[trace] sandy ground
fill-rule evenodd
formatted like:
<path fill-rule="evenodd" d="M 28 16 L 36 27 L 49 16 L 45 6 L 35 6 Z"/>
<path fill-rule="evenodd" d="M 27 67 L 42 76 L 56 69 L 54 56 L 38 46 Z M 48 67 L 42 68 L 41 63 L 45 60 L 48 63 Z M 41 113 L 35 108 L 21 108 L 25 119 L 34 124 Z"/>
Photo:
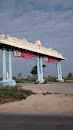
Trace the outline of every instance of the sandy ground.
<path fill-rule="evenodd" d="M 26 98 L 25 100 L 17 101 L 0 105 L 0 112 L 7 113 L 18 113 L 22 114 L 20 113 L 29 114 L 52 114 L 50 113 L 59 114 L 65 114 L 70 113 L 68 114 L 73 114 L 73 96 L 69 95 L 67 96 L 64 94 L 73 94 L 73 84 L 60 83 L 56 83 L 42 84 L 25 83 L 24 84 L 20 84 L 22 85 L 24 89 L 29 89 L 33 91 L 34 92 L 39 93 L 35 95 L 32 95 Z M 44 95 L 41 93 L 45 93 L 47 92 L 54 92 L 58 93 L 58 92 L 62 94 L 54 94 Z"/>
<path fill-rule="evenodd" d="M 28 90 L 29 89 L 36 93 L 40 93 L 53 92 L 53 93 L 56 92 L 54 93 L 68 94 L 73 94 L 73 83 L 60 83 L 52 82 L 54 83 L 44 84 L 40 84 L 28 83 L 24 83 L 26 84 L 22 83 L 18 84 L 21 85 L 23 88 Z"/>

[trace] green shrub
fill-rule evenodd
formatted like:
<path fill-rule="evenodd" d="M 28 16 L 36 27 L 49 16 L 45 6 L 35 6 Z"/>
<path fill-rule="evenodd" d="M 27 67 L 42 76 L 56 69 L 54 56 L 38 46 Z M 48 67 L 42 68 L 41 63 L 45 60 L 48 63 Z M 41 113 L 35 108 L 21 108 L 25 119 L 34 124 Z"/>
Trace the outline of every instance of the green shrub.
<path fill-rule="evenodd" d="M 27 77 L 27 78 L 15 79 L 16 83 L 23 83 L 28 82 L 32 82 L 36 81 L 36 78 L 35 77 L 31 78 L 33 77 Z"/>
<path fill-rule="evenodd" d="M 47 84 L 48 82 L 48 80 L 46 78 L 44 81 L 44 84 Z"/>
<path fill-rule="evenodd" d="M 51 93 L 53 92 L 45 92 L 47 93 L 43 93 L 43 95 L 53 94 Z"/>
<path fill-rule="evenodd" d="M 19 100 L 24 99 L 28 96 L 32 94 L 35 94 L 30 90 L 25 90 L 20 87 L 22 86 L 18 86 L 18 85 L 14 87 L 7 86 L 5 87 L 1 87 L 0 90 L 0 103 L 3 102 L 1 101 L 5 99 L 7 103 L 7 101 L 6 99 L 12 99 Z"/>
<path fill-rule="evenodd" d="M 45 82 L 56 82 L 56 79 L 58 78 L 54 77 L 45 77 L 44 80 L 45 78 Z"/>

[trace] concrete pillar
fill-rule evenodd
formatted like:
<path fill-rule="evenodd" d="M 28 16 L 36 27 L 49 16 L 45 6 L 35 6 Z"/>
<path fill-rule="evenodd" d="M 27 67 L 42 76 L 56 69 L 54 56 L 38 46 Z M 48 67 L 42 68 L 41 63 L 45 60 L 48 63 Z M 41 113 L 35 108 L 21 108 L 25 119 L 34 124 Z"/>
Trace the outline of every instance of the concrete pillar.
<path fill-rule="evenodd" d="M 43 75 L 43 59 L 44 58 L 40 57 L 40 75 L 41 73 L 40 81 L 43 82 L 44 82 Z"/>
<path fill-rule="evenodd" d="M 39 55 L 37 58 L 37 78 L 38 78 L 37 80 L 39 83 L 40 79 L 40 71 L 39 60 Z"/>
<path fill-rule="evenodd" d="M 6 80 L 6 49 L 4 47 L 2 50 L 2 55 L 3 59 L 2 63 L 3 69 L 2 67 L 3 73 L 2 71 L 3 75 L 3 82 L 7 81 Z"/>
<path fill-rule="evenodd" d="M 12 79 L 12 63 L 11 54 L 11 50 L 8 51 L 9 64 L 9 81 L 13 80 Z"/>
<path fill-rule="evenodd" d="M 57 62 L 57 70 L 58 80 L 59 78 L 59 62 Z"/>
<path fill-rule="evenodd" d="M 61 62 L 59 62 L 59 67 L 60 71 L 59 69 L 60 73 L 60 77 L 62 80 L 62 73 L 61 66 Z"/>
<path fill-rule="evenodd" d="M 64 80 L 62 78 L 62 73 L 61 66 L 61 62 L 57 62 L 57 69 L 58 77 L 57 81 L 64 82 Z"/>
<path fill-rule="evenodd" d="M 2 50 L 3 62 L 2 61 L 3 66 L 2 64 L 3 68 L 3 79 L 4 80 L 0 81 L 0 87 L 7 86 L 7 85 L 11 86 L 15 86 L 16 84 L 15 80 L 12 80 L 12 68 L 11 55 L 11 50 L 9 50 L 9 52 L 7 53 L 9 53 L 8 57 L 9 61 L 9 79 L 6 79 L 6 49 L 4 47 Z"/>

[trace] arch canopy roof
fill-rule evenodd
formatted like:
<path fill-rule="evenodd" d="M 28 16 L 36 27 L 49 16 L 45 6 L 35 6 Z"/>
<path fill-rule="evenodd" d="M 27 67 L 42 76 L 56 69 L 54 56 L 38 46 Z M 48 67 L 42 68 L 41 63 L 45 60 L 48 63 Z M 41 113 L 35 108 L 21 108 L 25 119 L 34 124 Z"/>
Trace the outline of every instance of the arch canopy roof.
<path fill-rule="evenodd" d="M 62 54 L 61 54 L 58 52 L 54 50 L 51 49 L 53 48 L 46 48 L 41 45 L 41 42 L 36 40 L 35 43 L 36 44 L 30 43 L 25 39 L 17 39 L 16 37 L 12 37 L 8 35 L 7 34 L 6 39 L 4 33 L 3 35 L 0 35 L 0 46 L 2 44 L 13 47 L 20 49 L 31 51 L 31 52 L 36 53 L 43 55 L 44 55 L 55 58 L 60 60 L 64 60 L 67 59 L 63 57 Z"/>

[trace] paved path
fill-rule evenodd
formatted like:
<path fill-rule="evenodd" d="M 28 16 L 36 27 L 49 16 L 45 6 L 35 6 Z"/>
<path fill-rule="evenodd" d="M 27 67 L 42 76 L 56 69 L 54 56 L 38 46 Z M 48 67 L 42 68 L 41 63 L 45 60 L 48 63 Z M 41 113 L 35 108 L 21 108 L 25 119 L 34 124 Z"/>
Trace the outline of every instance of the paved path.
<path fill-rule="evenodd" d="M 40 93 L 53 92 L 53 93 L 56 92 L 54 93 L 68 94 L 73 94 L 73 83 L 58 83 L 54 82 L 54 83 L 45 84 L 41 84 L 27 83 L 19 83 L 19 85 L 23 86 L 24 89 L 29 89 L 36 93 Z"/>
<path fill-rule="evenodd" d="M 5 114 L 0 114 L 0 130 L 73 130 L 73 116 L 66 116 L 62 115 L 64 116 L 60 115 L 56 116 L 57 115 L 41 115 L 43 116 L 37 115 L 32 116 L 34 115 L 19 115 L 7 114 L 9 115 Z"/>

